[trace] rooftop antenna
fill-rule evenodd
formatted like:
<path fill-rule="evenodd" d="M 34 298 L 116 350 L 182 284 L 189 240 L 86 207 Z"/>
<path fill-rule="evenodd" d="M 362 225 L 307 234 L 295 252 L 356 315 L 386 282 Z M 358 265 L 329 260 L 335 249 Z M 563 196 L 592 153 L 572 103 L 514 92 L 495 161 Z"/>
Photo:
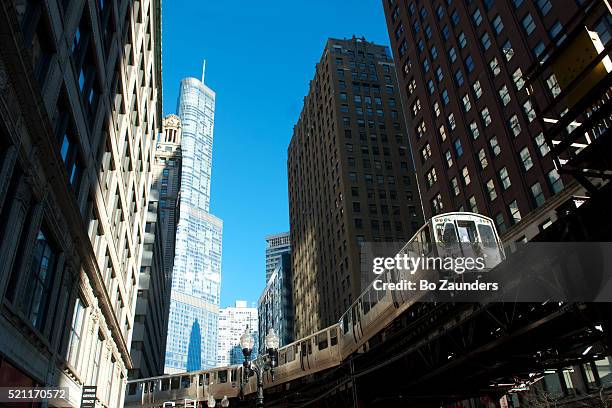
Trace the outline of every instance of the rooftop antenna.
<path fill-rule="evenodd" d="M 206 60 L 203 60 L 202 73 L 201 82 L 204 83 L 205 77 Z"/>

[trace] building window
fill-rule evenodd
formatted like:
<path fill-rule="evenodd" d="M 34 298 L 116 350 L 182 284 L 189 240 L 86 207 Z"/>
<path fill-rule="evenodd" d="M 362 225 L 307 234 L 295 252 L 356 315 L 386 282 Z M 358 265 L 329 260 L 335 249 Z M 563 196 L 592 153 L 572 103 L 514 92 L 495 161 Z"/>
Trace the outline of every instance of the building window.
<path fill-rule="evenodd" d="M 553 168 L 547 175 L 550 186 L 553 192 L 556 193 L 560 192 L 563 188 L 563 183 L 559 174 L 557 170 Z"/>
<path fill-rule="evenodd" d="M 458 158 L 462 156 L 463 154 L 463 150 L 460 139 L 455 139 L 454 144 L 455 151 Z"/>
<path fill-rule="evenodd" d="M 460 69 L 457 69 L 455 73 L 455 80 L 458 87 L 462 85 L 463 85 L 464 81 L 463 75 Z"/>
<path fill-rule="evenodd" d="M 453 164 L 453 160 L 451 151 L 449 150 L 448 149 L 445 153 L 445 156 L 448 169 L 449 168 L 451 168 Z"/>
<path fill-rule="evenodd" d="M 480 136 L 480 132 L 478 129 L 478 124 L 477 126 L 476 122 L 473 122 L 471 123 L 470 124 L 470 131 L 472 134 L 472 139 L 478 139 L 478 136 Z"/>
<path fill-rule="evenodd" d="M 454 63 L 456 61 L 457 57 L 456 51 L 454 47 L 451 47 L 449 50 L 449 56 L 451 63 Z"/>
<path fill-rule="evenodd" d="M 529 13 L 523 18 L 522 23 L 523 27 L 528 37 L 535 30 L 536 29 L 535 23 L 530 13 Z"/>
<path fill-rule="evenodd" d="M 495 78 L 501 71 L 501 67 L 500 69 L 499 63 L 496 57 L 489 62 L 489 64 L 490 68 L 493 75 Z"/>
<path fill-rule="evenodd" d="M 460 190 L 458 181 L 457 181 L 456 177 L 453 177 L 450 182 L 451 186 L 451 190 L 452 190 L 455 196 L 457 196 L 460 194 Z"/>
<path fill-rule="evenodd" d="M 513 224 L 515 224 L 521 221 L 521 215 L 519 210 L 518 205 L 516 200 L 513 200 L 508 206 L 509 211 L 511 220 Z"/>
<path fill-rule="evenodd" d="M 493 179 L 489 179 L 486 184 L 486 189 L 487 189 L 490 201 L 494 201 L 497 197 L 496 189 L 495 188 Z"/>
<path fill-rule="evenodd" d="M 522 72 L 520 68 L 518 68 L 513 72 L 512 77 L 513 81 L 515 85 L 515 87 L 519 92 L 523 87 L 525 82 L 523 78 Z"/>
<path fill-rule="evenodd" d="M 561 92 L 561 90 L 559 84 L 555 75 L 551 74 L 546 81 L 550 91 L 553 98 L 557 97 Z"/>
<path fill-rule="evenodd" d="M 429 79 L 427 82 L 428 90 L 430 95 L 432 95 L 433 94 L 435 90 L 435 86 L 434 85 L 433 80 Z"/>
<path fill-rule="evenodd" d="M 435 168 L 432 167 L 426 174 L 426 184 L 429 190 L 435 183 L 437 180 L 437 176 Z"/>
<path fill-rule="evenodd" d="M 48 236 L 42 228 L 38 233 L 33 251 L 33 258 L 27 282 L 27 288 L 26 292 L 28 295 L 25 299 L 25 311 L 31 324 L 38 329 L 42 331 L 46 320 L 49 304 L 49 299 L 54 279 L 58 252 L 52 246 L 48 239 Z"/>
<path fill-rule="evenodd" d="M 502 104 L 505 106 L 509 103 L 511 99 L 508 89 L 506 85 L 503 86 L 503 87 L 499 89 L 499 93 Z"/>
<path fill-rule="evenodd" d="M 464 108 L 464 110 L 466 113 L 470 111 L 471 107 L 471 104 L 470 99 L 468 94 L 466 93 L 463 97 L 462 99 Z"/>
<path fill-rule="evenodd" d="M 431 156 L 431 149 L 429 143 L 427 143 L 421 150 L 421 155 L 422 163 L 426 162 L 428 158 L 432 157 Z"/>
<path fill-rule="evenodd" d="M 453 112 L 452 114 L 451 112 L 448 117 L 448 121 L 450 129 L 450 130 L 454 130 L 456 127 L 456 123 Z"/>
<path fill-rule="evenodd" d="M 543 42 L 541 41 L 537 43 L 535 47 L 533 47 L 532 51 L 536 58 L 540 58 L 539 57 L 543 52 L 545 50 L 545 46 Z M 545 58 L 540 62 L 544 62 L 546 58 Z"/>
<path fill-rule="evenodd" d="M 491 116 L 489 111 L 487 107 L 486 107 L 481 110 L 481 117 L 483 121 L 485 127 L 489 126 L 492 122 Z"/>
<path fill-rule="evenodd" d="M 77 363 L 77 358 L 80 354 L 80 349 L 81 335 L 83 326 L 85 309 L 83 302 L 80 298 L 77 298 L 71 323 L 68 350 L 68 362 L 75 368 Z"/>
<path fill-rule="evenodd" d="M 552 7 L 550 0 L 536 0 L 536 3 L 542 15 L 542 16 L 546 16 L 551 9 Z"/>
<path fill-rule="evenodd" d="M 505 166 L 499 170 L 498 175 L 499 173 L 499 178 L 504 190 L 507 190 L 511 185 L 511 183 L 508 172 Z"/>
<path fill-rule="evenodd" d="M 441 110 L 438 101 L 437 101 L 433 103 L 434 110 L 436 117 L 439 117 L 441 113 Z"/>
<path fill-rule="evenodd" d="M 521 131 L 521 128 L 519 120 L 517 115 L 515 114 L 510 117 L 508 124 L 509 128 L 515 137 L 519 135 Z"/>
<path fill-rule="evenodd" d="M 350 118 L 348 117 L 343 117 L 343 125 L 346 126 L 350 126 Z"/>
<path fill-rule="evenodd" d="M 457 26 L 458 25 L 460 20 L 459 17 L 458 13 L 455 9 L 451 14 L 451 20 L 453 24 L 453 26 Z"/>
<path fill-rule="evenodd" d="M 449 104 L 450 101 L 449 97 L 448 92 L 445 88 L 442 92 L 442 96 L 443 102 L 445 106 Z"/>
<path fill-rule="evenodd" d="M 467 166 L 464 166 L 462 169 L 462 174 L 464 185 L 467 186 L 471 183 L 471 181 L 469 173 Z"/>
<path fill-rule="evenodd" d="M 438 54 L 437 50 L 435 46 L 433 46 L 430 48 L 430 52 L 432 59 L 432 61 L 435 61 L 437 58 Z"/>
<path fill-rule="evenodd" d="M 504 27 L 501 17 L 498 15 L 494 18 L 493 23 L 493 27 L 497 35 L 498 35 L 502 32 Z"/>
<path fill-rule="evenodd" d="M 514 53 L 510 40 L 507 40 L 502 46 L 502 51 L 507 61 L 510 61 L 514 55 Z"/>
<path fill-rule="evenodd" d="M 447 136 L 446 134 L 444 125 L 441 125 L 439 129 L 439 131 L 440 137 L 442 141 L 445 141 Z"/>
<path fill-rule="evenodd" d="M 480 149 L 478 153 L 478 157 L 480 165 L 483 170 L 488 166 L 488 162 L 486 157 L 486 153 L 484 149 Z"/>
<path fill-rule="evenodd" d="M 413 118 L 414 117 L 417 115 L 421 108 L 421 104 L 419 99 L 417 98 L 413 104 L 412 107 Z"/>
<path fill-rule="evenodd" d="M 460 48 L 464 49 L 467 44 L 467 40 L 465 35 L 462 31 L 458 36 L 458 41 Z"/>
<path fill-rule="evenodd" d="M 419 139 L 424 136 L 427 130 L 424 120 L 421 120 L 421 121 L 418 126 L 417 125 L 416 132 L 417 134 Z"/>
<path fill-rule="evenodd" d="M 536 117 L 536 114 L 531 102 L 532 101 L 527 100 L 523 105 L 524 112 L 528 122 L 532 122 Z"/>
<path fill-rule="evenodd" d="M 473 20 L 476 27 L 477 25 L 477 27 L 481 24 L 482 20 L 482 16 L 480 10 L 479 11 L 478 7 L 472 15 Z"/>
<path fill-rule="evenodd" d="M 483 48 L 485 51 L 489 49 L 491 45 L 491 42 L 489 34 L 486 31 L 481 37 L 481 41 Z"/>
<path fill-rule="evenodd" d="M 468 55 L 465 59 L 465 64 L 467 72 L 470 73 L 474 70 L 475 66 L 472 58 L 471 55 Z"/>
<path fill-rule="evenodd" d="M 501 152 L 501 148 L 500 147 L 497 139 L 496 136 L 493 136 L 489 141 L 490 147 L 492 152 L 494 156 L 498 156 Z"/>
<path fill-rule="evenodd" d="M 536 146 L 542 157 L 546 156 L 550 150 L 549 146 L 548 145 L 542 132 L 541 132 L 534 138 Z"/>
<path fill-rule="evenodd" d="M 527 171 L 533 167 L 533 163 L 528 147 L 524 147 L 520 152 L 520 158 L 522 162 L 523 166 L 526 172 Z"/>
<path fill-rule="evenodd" d="M 469 198 L 468 202 L 471 212 L 476 213 L 478 213 L 478 210 L 475 197 L 473 195 Z"/>
<path fill-rule="evenodd" d="M 432 201 L 432 209 L 434 214 L 437 214 L 442 212 L 443 208 L 442 198 L 439 192 L 434 198 Z"/>
<path fill-rule="evenodd" d="M 537 207 L 541 206 L 545 201 L 545 198 L 543 193 L 542 188 L 539 182 L 537 182 L 531 186 L 531 191 L 534 202 L 536 206 Z"/>
<path fill-rule="evenodd" d="M 497 214 L 495 218 L 495 222 L 500 233 L 501 233 L 505 232 L 507 228 L 505 222 L 503 214 L 501 212 Z"/>
<path fill-rule="evenodd" d="M 444 76 L 443 73 L 443 72 L 440 66 L 438 66 L 436 70 L 436 77 L 439 83 L 440 82 L 442 81 Z"/>
<path fill-rule="evenodd" d="M 477 100 L 481 97 L 482 93 L 482 89 L 479 81 L 478 80 L 473 83 L 473 89 Z"/>

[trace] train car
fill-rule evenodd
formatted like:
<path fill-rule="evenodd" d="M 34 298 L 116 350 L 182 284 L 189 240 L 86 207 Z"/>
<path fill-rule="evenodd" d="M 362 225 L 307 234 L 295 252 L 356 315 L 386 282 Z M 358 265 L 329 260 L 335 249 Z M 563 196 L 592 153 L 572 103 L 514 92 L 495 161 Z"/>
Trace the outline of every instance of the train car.
<path fill-rule="evenodd" d="M 453 212 L 435 216 L 422 226 L 400 251 L 399 254 L 406 254 L 411 257 L 470 258 L 482 257 L 484 264 L 483 272 L 491 269 L 504 260 L 503 246 L 492 219 L 478 214 L 461 212 Z M 407 291 L 385 290 L 376 290 L 373 281 L 341 317 L 339 324 L 341 336 L 340 347 L 340 356 L 342 361 L 353 353 L 367 351 L 368 343 L 372 338 L 423 296 L 422 292 L 411 293 Z M 387 270 L 378 279 L 387 282 L 396 282 L 416 276 L 433 276 L 437 271 L 416 270 L 412 276 L 407 270 Z"/>
<path fill-rule="evenodd" d="M 337 366 L 355 353 L 367 351 L 373 338 L 415 303 L 423 300 L 427 293 L 390 290 L 377 290 L 372 282 L 353 303 L 336 324 L 281 348 L 278 352 L 278 363 L 273 380 L 269 371 L 264 374 L 264 388 L 268 388 Z M 422 226 L 398 253 L 414 257 L 430 257 L 453 258 L 483 257 L 484 261 L 484 271 L 492 269 L 504 260 L 505 256 L 501 240 L 491 219 L 478 214 L 462 212 L 454 212 L 435 216 Z M 245 368 L 241 365 L 128 382 L 128 387 L 125 406 L 154 407 L 162 406 L 164 401 L 177 401 L 188 399 L 204 401 L 212 394 L 215 398 L 245 396 L 257 392 L 256 375 L 250 376 L 243 384 Z M 438 273 L 438 271 L 418 270 L 413 274 L 405 270 L 390 269 L 377 278 L 388 283 Z"/>
<path fill-rule="evenodd" d="M 269 371 L 264 374 L 264 388 L 276 386 L 279 382 L 282 383 L 294 380 L 303 376 L 316 373 L 338 365 L 341 361 L 339 350 L 339 327 L 337 323 L 329 327 L 300 340 L 282 347 L 278 351 L 278 364 L 275 370 L 274 381 Z M 249 382 L 244 388 L 244 394 L 246 395 L 252 392 L 256 392 L 256 381 L 255 376 L 249 378 Z"/>
<path fill-rule="evenodd" d="M 124 407 L 161 407 L 165 402 L 190 400 L 199 401 L 206 401 L 209 395 L 213 395 L 217 400 L 225 396 L 229 398 L 237 397 L 240 389 L 240 382 L 239 371 L 242 366 L 231 366 L 200 371 L 155 377 L 142 380 L 128 381 Z"/>

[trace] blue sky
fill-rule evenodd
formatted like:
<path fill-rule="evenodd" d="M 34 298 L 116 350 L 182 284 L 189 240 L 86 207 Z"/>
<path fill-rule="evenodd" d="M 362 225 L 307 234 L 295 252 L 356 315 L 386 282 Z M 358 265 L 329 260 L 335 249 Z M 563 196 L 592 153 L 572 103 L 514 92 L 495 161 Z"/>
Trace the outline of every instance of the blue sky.
<path fill-rule="evenodd" d="M 222 306 L 232 305 L 237 298 L 256 303 L 265 283 L 265 236 L 289 230 L 286 165 L 287 147 L 316 63 L 320 59 L 326 39 L 330 37 L 343 38 L 355 35 L 380 44 L 389 44 L 381 0 L 331 0 L 250 2 L 243 0 L 232 2 L 214 0 L 164 1 L 162 9 L 163 100 L 164 114 L 175 113 L 179 81 L 186 76 L 201 77 L 202 61 L 206 59 L 206 84 L 216 92 L 216 104 L 211 191 L 211 212 L 224 220 L 222 271 Z"/>

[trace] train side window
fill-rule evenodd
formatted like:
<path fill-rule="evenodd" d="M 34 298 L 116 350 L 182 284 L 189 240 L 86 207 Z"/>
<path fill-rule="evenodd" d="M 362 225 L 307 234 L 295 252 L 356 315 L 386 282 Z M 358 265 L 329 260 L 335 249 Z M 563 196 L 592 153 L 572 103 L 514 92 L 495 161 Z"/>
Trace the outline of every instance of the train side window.
<path fill-rule="evenodd" d="M 369 312 L 370 308 L 369 293 L 369 291 L 362 296 L 362 300 L 363 314 L 365 315 Z"/>
<path fill-rule="evenodd" d="M 232 382 L 236 382 L 237 376 L 237 371 L 236 369 L 232 369 L 231 372 L 231 377 L 230 381 Z"/>
<path fill-rule="evenodd" d="M 345 334 L 348 332 L 349 328 L 348 315 L 345 315 L 342 320 L 342 326 L 344 335 Z"/>
<path fill-rule="evenodd" d="M 421 236 L 420 240 L 423 246 L 423 251 L 426 255 L 431 253 L 431 240 L 430 236 L 429 227 L 427 226 L 421 231 L 420 236 Z"/>
<path fill-rule="evenodd" d="M 327 348 L 328 346 L 327 332 L 326 332 L 318 335 L 317 336 L 317 340 L 318 348 L 319 350 L 323 350 Z"/>
<path fill-rule="evenodd" d="M 330 330 L 330 342 L 331 346 L 333 346 L 337 345 L 338 341 L 338 339 L 337 328 L 335 327 Z"/>
<path fill-rule="evenodd" d="M 313 339 L 308 339 L 307 342 L 308 354 L 312 354 L 312 342 L 311 340 Z"/>
<path fill-rule="evenodd" d="M 219 371 L 217 372 L 219 383 L 227 383 L 227 371 L 225 370 L 221 371 Z"/>
<path fill-rule="evenodd" d="M 172 377 L 171 380 L 171 389 L 175 390 L 178 389 L 179 389 L 180 381 L 180 377 L 176 376 L 178 377 Z"/>
<path fill-rule="evenodd" d="M 302 356 L 306 356 L 307 355 L 307 351 L 306 344 L 307 343 L 303 342 L 301 344 L 301 354 Z"/>
<path fill-rule="evenodd" d="M 205 376 L 205 385 L 209 385 L 210 383 L 210 373 L 206 373 Z"/>
<path fill-rule="evenodd" d="M 161 391 L 166 391 L 170 389 L 170 379 L 168 378 L 166 379 L 162 379 L 161 382 Z"/>
<path fill-rule="evenodd" d="M 292 361 L 295 360 L 295 348 L 293 347 L 289 347 L 286 352 L 286 361 L 287 363 Z"/>
<path fill-rule="evenodd" d="M 493 248 L 497 248 L 497 242 L 493 230 L 490 225 L 484 224 L 478 224 L 478 230 L 480 237 L 481 241 L 485 247 Z"/>
<path fill-rule="evenodd" d="M 129 383 L 128 386 L 128 395 L 135 395 L 136 393 L 138 383 Z M 145 385 L 144 383 L 143 385 Z"/>
<path fill-rule="evenodd" d="M 280 350 L 278 354 L 278 364 L 279 366 L 285 364 L 286 362 L 286 351 L 284 350 Z"/>

